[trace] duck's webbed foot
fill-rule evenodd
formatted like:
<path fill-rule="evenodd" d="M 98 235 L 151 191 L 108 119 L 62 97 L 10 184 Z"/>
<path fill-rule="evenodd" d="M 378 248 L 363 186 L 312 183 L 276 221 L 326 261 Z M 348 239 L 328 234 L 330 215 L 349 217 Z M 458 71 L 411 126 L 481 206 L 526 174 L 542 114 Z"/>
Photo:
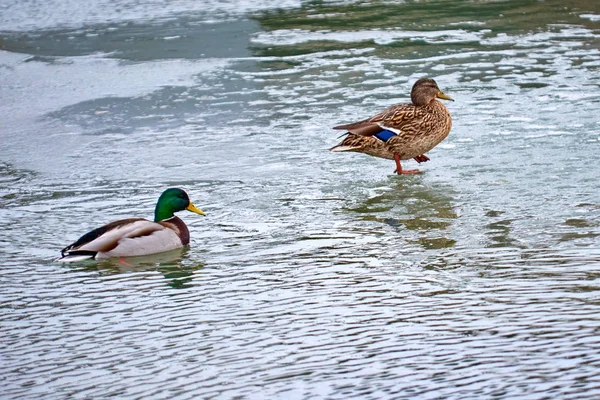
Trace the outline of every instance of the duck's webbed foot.
<path fill-rule="evenodd" d="M 424 155 L 419 155 L 415 157 L 414 156 L 414 160 L 418 162 L 419 163 L 426 162 L 430 160 L 427 156 L 423 154 Z"/>
<path fill-rule="evenodd" d="M 119 263 L 122 265 L 129 267 L 133 267 L 133 265 L 132 265 L 126 261 L 124 257 L 119 257 Z"/>
<path fill-rule="evenodd" d="M 421 173 L 421 171 L 416 169 L 410 170 L 406 170 L 402 169 L 399 173 L 397 169 L 393 171 L 395 172 L 393 173 L 397 173 L 398 175 L 402 175 L 417 174 Z"/>

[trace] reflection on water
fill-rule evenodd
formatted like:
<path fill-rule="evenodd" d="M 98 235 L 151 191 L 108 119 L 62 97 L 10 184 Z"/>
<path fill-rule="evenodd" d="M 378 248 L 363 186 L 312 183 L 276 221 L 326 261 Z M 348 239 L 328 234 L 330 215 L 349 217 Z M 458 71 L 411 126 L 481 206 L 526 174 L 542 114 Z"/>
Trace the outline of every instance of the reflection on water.
<path fill-rule="evenodd" d="M 428 249 L 438 249 L 451 247 L 456 243 L 455 239 L 444 236 L 449 233 L 452 221 L 457 218 L 455 211 L 452 197 L 453 189 L 447 185 L 438 183 L 434 184 L 423 183 L 421 178 L 417 176 L 398 182 L 396 178 L 389 179 L 375 189 L 376 194 L 369 197 L 361 203 L 347 210 L 348 212 L 359 213 L 361 219 L 388 225 L 406 241 L 419 244 Z M 415 231 L 405 235 L 406 230 Z"/>
<path fill-rule="evenodd" d="M 489 210 L 491 211 L 486 212 L 485 216 L 493 220 L 493 222 L 486 224 L 487 234 L 492 242 L 488 244 L 488 247 L 512 247 L 518 245 L 516 240 L 511 237 L 511 220 L 499 218 L 505 213 L 502 211 Z"/>
<path fill-rule="evenodd" d="M 183 0 L 149 8 L 137 1 L 113 0 L 80 3 L 49 0 L 0 5 L 0 300 L 2 394 L 11 398 L 445 398 L 599 398 L 600 214 L 598 105 L 600 101 L 600 10 L 596 1 L 362 2 L 235 1 L 203 2 Z M 455 124 L 448 138 L 432 151 L 419 176 L 395 177 L 389 162 L 358 154 L 338 155 L 326 151 L 339 140 L 332 126 L 371 115 L 392 104 L 406 101 L 414 80 L 431 75 L 456 101 L 448 106 Z M 68 265 L 53 262 L 65 244 L 102 223 L 129 216 L 151 217 L 157 194 L 169 186 L 182 186 L 209 215 L 201 221 L 185 218 L 191 233 L 190 248 L 149 257 Z"/>
<path fill-rule="evenodd" d="M 96 261 L 87 261 L 80 263 L 76 266 L 65 264 L 65 267 L 71 267 L 76 270 L 97 271 L 102 275 L 145 272 L 157 272 L 163 275 L 170 287 L 179 289 L 189 287 L 196 272 L 204 268 L 204 265 L 196 263 L 192 264 L 185 260 L 189 249 L 186 247 L 166 252 L 144 256 L 107 259 Z"/>

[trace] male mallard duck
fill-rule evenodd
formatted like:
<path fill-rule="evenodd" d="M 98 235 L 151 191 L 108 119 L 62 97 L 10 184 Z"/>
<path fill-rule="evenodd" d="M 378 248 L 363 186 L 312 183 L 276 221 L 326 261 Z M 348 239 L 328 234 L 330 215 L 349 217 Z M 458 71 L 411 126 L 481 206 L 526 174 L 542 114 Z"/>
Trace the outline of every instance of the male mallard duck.
<path fill-rule="evenodd" d="M 420 170 L 403 170 L 399 161 L 413 158 L 420 163 L 430 160 L 425 154 L 447 137 L 451 129 L 451 117 L 445 106 L 435 99 L 453 100 L 439 89 L 437 84 L 433 79 L 422 78 L 415 83 L 411 91 L 411 103 L 397 104 L 368 119 L 353 123 L 337 126 L 333 128 L 347 130 L 347 138 L 329 150 L 335 152 L 343 152 L 348 151 L 364 153 L 372 156 L 395 160 L 397 174 L 417 174 Z"/>
<path fill-rule="evenodd" d="M 191 203 L 186 192 L 178 188 L 169 188 L 162 193 L 156 204 L 154 222 L 141 218 L 131 218 L 115 221 L 91 231 L 84 235 L 75 242 L 64 248 L 61 252 L 62 257 L 57 260 L 65 262 L 114 257 L 140 256 L 163 252 L 183 247 L 189 243 L 189 230 L 183 221 L 173 214 L 178 211 L 187 210 L 202 215 L 206 214 Z"/>

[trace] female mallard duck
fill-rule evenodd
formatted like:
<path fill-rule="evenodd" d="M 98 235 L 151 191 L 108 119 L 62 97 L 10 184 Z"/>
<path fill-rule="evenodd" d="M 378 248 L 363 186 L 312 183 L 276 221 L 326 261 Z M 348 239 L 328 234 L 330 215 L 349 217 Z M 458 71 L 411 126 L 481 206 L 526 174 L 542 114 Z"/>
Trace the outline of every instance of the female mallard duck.
<path fill-rule="evenodd" d="M 413 158 L 420 163 L 430 160 L 425 154 L 447 137 L 451 129 L 451 117 L 445 106 L 435 98 L 454 100 L 442 92 L 433 79 L 424 78 L 418 80 L 414 85 L 411 91 L 411 103 L 397 104 L 368 119 L 353 123 L 337 126 L 333 128 L 347 130 L 347 137 L 340 143 L 329 150 L 335 152 L 343 152 L 348 151 L 364 153 L 372 156 L 395 160 L 397 174 L 417 174 L 420 170 L 403 170 L 399 161 Z"/>
<path fill-rule="evenodd" d="M 189 243 L 189 230 L 183 221 L 173 214 L 178 211 L 187 210 L 202 215 L 206 214 L 191 203 L 186 192 L 177 188 L 171 188 L 164 191 L 159 198 L 156 204 L 154 222 L 140 218 L 131 218 L 115 221 L 87 233 L 61 251 L 62 256 L 58 261 L 68 262 L 102 258 L 140 256 L 163 252 L 183 247 Z"/>

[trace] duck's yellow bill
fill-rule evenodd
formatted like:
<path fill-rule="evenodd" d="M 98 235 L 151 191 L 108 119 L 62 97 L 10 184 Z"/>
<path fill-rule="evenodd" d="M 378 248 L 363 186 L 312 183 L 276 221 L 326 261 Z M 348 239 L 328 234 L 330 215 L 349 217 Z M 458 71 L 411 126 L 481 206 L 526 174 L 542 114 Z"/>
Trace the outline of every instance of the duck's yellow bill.
<path fill-rule="evenodd" d="M 438 98 L 446 100 L 454 101 L 454 99 L 453 99 L 449 96 L 440 91 L 439 91 L 436 96 Z"/>
<path fill-rule="evenodd" d="M 192 203 L 190 202 L 186 210 L 199 214 L 204 216 L 206 215 L 203 211 L 198 208 Z"/>

